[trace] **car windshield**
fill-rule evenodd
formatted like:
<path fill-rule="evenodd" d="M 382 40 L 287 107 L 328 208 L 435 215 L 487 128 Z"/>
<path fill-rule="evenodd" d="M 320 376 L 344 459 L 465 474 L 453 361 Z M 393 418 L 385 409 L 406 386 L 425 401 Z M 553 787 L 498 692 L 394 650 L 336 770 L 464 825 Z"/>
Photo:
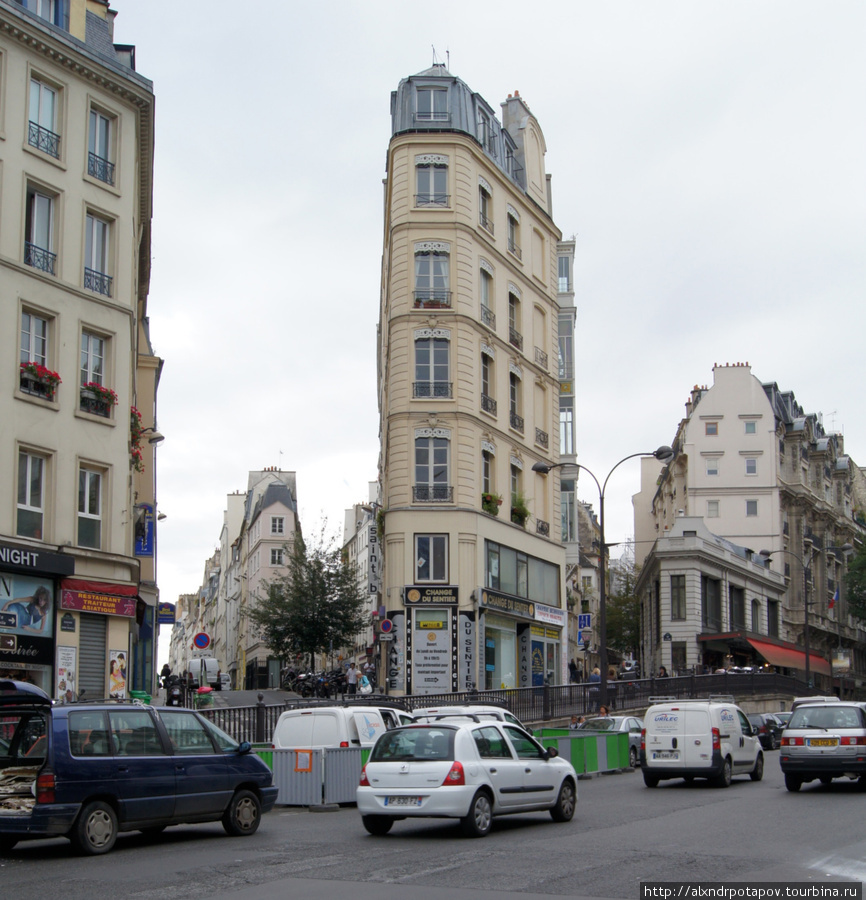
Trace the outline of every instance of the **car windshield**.
<path fill-rule="evenodd" d="M 808 728 L 827 729 L 862 728 L 866 727 L 866 718 L 859 707 L 829 705 L 817 707 L 800 706 L 793 713 L 787 727 L 792 730 Z"/>
<path fill-rule="evenodd" d="M 370 762 L 396 761 L 453 760 L 454 756 L 453 746 L 455 730 L 437 727 L 408 727 L 387 732 L 381 735 L 374 747 L 370 758 Z"/>

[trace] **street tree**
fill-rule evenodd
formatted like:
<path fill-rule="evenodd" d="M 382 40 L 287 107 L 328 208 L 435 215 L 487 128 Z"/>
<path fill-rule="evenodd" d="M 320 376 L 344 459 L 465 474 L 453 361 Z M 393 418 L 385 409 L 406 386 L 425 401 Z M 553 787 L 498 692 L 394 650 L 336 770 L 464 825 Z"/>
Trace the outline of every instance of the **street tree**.
<path fill-rule="evenodd" d="M 608 647 L 623 655 L 637 655 L 640 639 L 639 629 L 640 615 L 639 599 L 635 596 L 634 591 L 639 570 L 630 557 L 625 556 L 612 566 L 611 579 L 611 592 L 606 601 L 606 626 Z"/>
<path fill-rule="evenodd" d="M 850 612 L 862 621 L 866 621 L 866 544 L 861 544 L 857 554 L 850 560 L 845 576 L 847 600 Z"/>
<path fill-rule="evenodd" d="M 298 532 L 292 544 L 286 547 L 287 573 L 264 583 L 264 593 L 257 596 L 257 602 L 247 613 L 249 619 L 260 631 L 263 639 L 274 654 L 286 662 L 299 653 L 313 655 L 353 644 L 357 634 L 368 623 L 364 611 L 365 598 L 359 587 L 356 568 L 347 562 L 334 538 L 328 538 L 324 524 L 319 534 L 308 544 Z"/>

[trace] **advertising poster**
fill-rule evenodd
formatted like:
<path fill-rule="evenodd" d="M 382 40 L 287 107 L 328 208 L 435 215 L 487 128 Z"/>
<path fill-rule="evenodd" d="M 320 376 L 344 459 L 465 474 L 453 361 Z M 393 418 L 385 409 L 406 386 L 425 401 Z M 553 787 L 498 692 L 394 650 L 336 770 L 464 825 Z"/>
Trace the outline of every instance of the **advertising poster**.
<path fill-rule="evenodd" d="M 59 646 L 57 650 L 56 680 L 56 699 L 72 702 L 77 698 L 77 687 L 76 657 L 77 651 L 75 647 Z"/>
<path fill-rule="evenodd" d="M 405 612 L 396 612 L 391 616 L 393 640 L 387 644 L 387 674 L 389 690 L 395 691 L 404 689 L 404 684 L 406 661 L 405 634 Z"/>
<path fill-rule="evenodd" d="M 452 652 L 451 647 L 450 609 L 418 609 L 414 611 L 413 632 L 413 689 L 416 694 L 447 693 L 451 691 Z"/>
<path fill-rule="evenodd" d="M 127 676 L 126 655 L 125 651 L 110 650 L 109 673 L 109 697 L 122 699 L 127 697 Z"/>
<path fill-rule="evenodd" d="M 0 633 L 51 638 L 54 632 L 54 590 L 53 581 L 27 576 L 2 573 L 0 577 Z"/>

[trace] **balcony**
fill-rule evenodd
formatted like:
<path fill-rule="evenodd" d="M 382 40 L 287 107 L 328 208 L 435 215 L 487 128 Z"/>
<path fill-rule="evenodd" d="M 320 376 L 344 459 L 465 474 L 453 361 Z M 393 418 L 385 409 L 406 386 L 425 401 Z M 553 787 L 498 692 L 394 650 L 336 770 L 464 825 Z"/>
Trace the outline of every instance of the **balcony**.
<path fill-rule="evenodd" d="M 96 383 L 90 382 L 80 387 L 80 402 L 79 409 L 83 412 L 106 418 L 111 418 L 113 408 L 117 403 L 117 396 L 115 392 Z"/>
<path fill-rule="evenodd" d="M 98 293 L 111 298 L 111 293 L 112 277 L 92 269 L 85 267 L 84 272 L 84 289 Z"/>
<path fill-rule="evenodd" d="M 39 247 L 29 242 L 25 242 L 25 251 L 24 260 L 25 264 L 52 275 L 55 275 L 56 254 L 48 250 Z"/>
<path fill-rule="evenodd" d="M 451 292 L 447 290 L 433 289 L 416 289 L 414 292 L 414 309 L 442 309 L 451 307 Z"/>
<path fill-rule="evenodd" d="M 545 537 L 549 537 L 550 529 L 549 523 L 540 519 L 536 519 L 536 533 Z"/>
<path fill-rule="evenodd" d="M 88 175 L 110 185 L 114 185 L 114 173 L 115 167 L 113 163 L 99 156 L 92 152 L 88 153 Z"/>
<path fill-rule="evenodd" d="M 497 401 L 486 394 L 481 394 L 481 407 L 483 411 L 495 416 L 497 413 Z"/>
<path fill-rule="evenodd" d="M 519 245 L 516 244 L 513 240 L 509 239 L 507 244 L 509 252 L 513 254 L 517 259 L 522 259 L 522 251 Z"/>
<path fill-rule="evenodd" d="M 536 427 L 535 432 L 535 440 L 536 444 L 546 449 L 548 448 L 549 442 L 549 438 L 548 433 Z"/>
<path fill-rule="evenodd" d="M 548 369 L 548 354 L 536 346 L 534 349 L 535 353 L 535 362 L 542 368 L 546 370 Z"/>
<path fill-rule="evenodd" d="M 484 213 L 479 213 L 479 223 L 491 236 L 494 235 L 494 227 L 493 223 L 490 218 L 483 214 Z"/>
<path fill-rule="evenodd" d="M 413 502 L 421 502 L 450 503 L 453 499 L 453 487 L 449 485 L 437 484 L 421 484 L 413 486 Z"/>
<path fill-rule="evenodd" d="M 415 194 L 415 207 L 431 207 L 450 208 L 450 195 L 446 194 L 432 193 L 425 194 Z"/>
<path fill-rule="evenodd" d="M 29 122 L 28 139 L 29 145 L 59 160 L 60 136 L 57 134 L 31 121 Z"/>
<path fill-rule="evenodd" d="M 482 304 L 481 309 L 481 320 L 483 324 L 493 330 L 495 330 L 496 324 L 496 317 L 489 307 Z"/>
<path fill-rule="evenodd" d="M 413 383 L 413 398 L 452 398 L 452 382 L 425 381 Z"/>
<path fill-rule="evenodd" d="M 513 429 L 523 434 L 524 428 L 524 421 L 523 417 L 516 414 L 513 411 L 510 415 L 510 424 Z"/>
<path fill-rule="evenodd" d="M 509 327 L 509 342 L 518 349 L 522 351 L 523 347 L 523 336 L 512 327 Z"/>

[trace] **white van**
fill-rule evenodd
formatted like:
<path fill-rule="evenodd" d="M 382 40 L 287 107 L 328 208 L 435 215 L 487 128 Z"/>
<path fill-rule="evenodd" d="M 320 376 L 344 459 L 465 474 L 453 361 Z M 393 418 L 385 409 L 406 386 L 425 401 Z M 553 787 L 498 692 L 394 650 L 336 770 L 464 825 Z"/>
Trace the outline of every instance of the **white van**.
<path fill-rule="evenodd" d="M 728 787 L 734 774 L 749 774 L 753 781 L 760 781 L 763 775 L 763 754 L 757 732 L 741 709 L 732 702 L 716 700 L 670 700 L 652 705 L 645 714 L 640 757 L 644 781 L 647 787 L 656 787 L 661 779 L 680 778 L 690 781 L 697 777 L 709 779 L 719 787 Z"/>
<path fill-rule="evenodd" d="M 187 672 L 191 672 L 193 677 L 193 685 L 196 689 L 204 684 L 209 684 L 213 689 L 218 689 L 219 681 L 219 665 L 217 659 L 210 657 L 194 657 L 188 659 Z"/>
<path fill-rule="evenodd" d="M 412 716 L 401 710 L 387 707 L 351 705 L 347 706 L 326 706 L 288 710 L 280 715 L 274 730 L 272 742 L 275 749 L 309 749 L 351 747 L 372 747 L 379 735 L 385 731 L 414 721 Z"/>

